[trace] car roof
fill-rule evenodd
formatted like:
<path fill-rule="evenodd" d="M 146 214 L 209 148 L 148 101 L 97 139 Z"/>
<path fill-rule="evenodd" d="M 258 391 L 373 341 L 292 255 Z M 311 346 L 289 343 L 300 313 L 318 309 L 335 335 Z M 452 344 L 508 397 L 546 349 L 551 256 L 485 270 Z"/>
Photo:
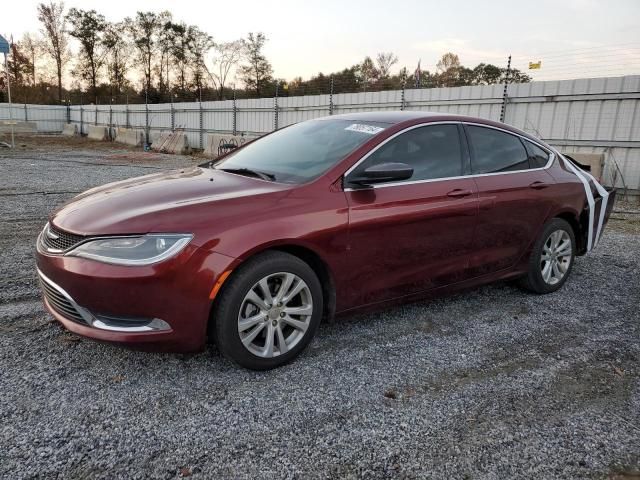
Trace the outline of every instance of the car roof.
<path fill-rule="evenodd" d="M 368 112 L 349 113 L 334 115 L 324 118 L 331 119 L 361 121 L 380 122 L 392 124 L 396 124 L 406 121 L 433 117 L 441 115 L 443 114 L 435 112 L 413 111 L 372 111 Z"/>
<path fill-rule="evenodd" d="M 391 125 L 396 125 L 404 123 L 410 124 L 422 122 L 443 121 L 452 121 L 473 123 L 496 127 L 512 132 L 542 144 L 549 148 L 548 145 L 539 139 L 521 130 L 510 125 L 484 118 L 451 114 L 443 112 L 409 111 L 372 111 L 370 112 L 364 112 L 341 114 L 324 117 L 324 119 L 335 119 L 365 122 L 376 122 L 387 123 Z"/>

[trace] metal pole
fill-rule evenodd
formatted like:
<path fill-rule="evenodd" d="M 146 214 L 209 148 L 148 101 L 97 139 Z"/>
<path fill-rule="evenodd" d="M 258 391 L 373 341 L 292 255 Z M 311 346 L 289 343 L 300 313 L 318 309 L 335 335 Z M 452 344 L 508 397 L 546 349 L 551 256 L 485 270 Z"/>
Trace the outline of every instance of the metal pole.
<path fill-rule="evenodd" d="M 24 105 L 24 118 L 25 122 L 28 122 L 28 108 L 26 102 Z"/>
<path fill-rule="evenodd" d="M 504 86 L 502 104 L 500 118 L 500 122 L 504 122 L 505 118 L 506 109 L 506 105 L 508 100 L 507 89 L 509 81 L 511 61 L 511 55 L 509 55 L 508 60 L 507 69 L 505 77 L 505 81 Z"/>
<path fill-rule="evenodd" d="M 170 113 L 171 131 L 174 132 L 175 130 L 175 111 L 173 101 L 173 95 L 171 95 Z"/>
<path fill-rule="evenodd" d="M 233 91 L 233 109 L 232 113 L 233 117 L 233 136 L 237 135 L 237 117 L 236 96 L 236 91 L 235 86 L 234 84 Z"/>
<path fill-rule="evenodd" d="M 402 84 L 401 97 L 401 110 L 404 110 L 406 105 L 405 98 L 406 79 L 406 75 L 403 74 Z"/>
<path fill-rule="evenodd" d="M 334 83 L 334 78 L 332 74 L 330 81 L 329 108 L 329 115 L 333 115 L 334 104 L 333 103 Z"/>
<path fill-rule="evenodd" d="M 126 99 L 125 118 L 126 122 L 125 120 L 126 127 L 127 129 L 130 128 L 130 120 L 129 109 L 128 96 L 128 92 L 126 95 Z"/>
<path fill-rule="evenodd" d="M 146 145 L 149 145 L 149 118 L 148 99 L 148 91 L 145 85 L 145 141 Z"/>
<path fill-rule="evenodd" d="M 201 88 L 199 88 L 199 148 L 202 149 L 204 148 L 203 143 L 203 114 Z"/>
<path fill-rule="evenodd" d="M 7 61 L 7 55 L 5 52 L 4 56 L 5 70 L 7 78 L 7 89 L 8 95 L 10 127 L 11 127 L 11 148 L 15 148 L 15 144 L 14 129 L 13 121 L 12 102 L 11 97 L 10 78 Z"/>
<path fill-rule="evenodd" d="M 110 99 L 109 114 L 109 138 L 110 140 L 114 140 L 114 136 L 112 130 L 113 130 L 112 126 L 113 114 L 112 108 L 113 102 L 113 98 Z"/>
<path fill-rule="evenodd" d="M 83 98 L 81 93 L 80 100 L 80 135 L 82 136 L 84 132 L 83 131 L 84 122 L 83 115 Z"/>
<path fill-rule="evenodd" d="M 278 91 L 279 85 L 280 84 L 276 83 L 275 93 L 274 102 L 274 130 L 278 130 Z"/>

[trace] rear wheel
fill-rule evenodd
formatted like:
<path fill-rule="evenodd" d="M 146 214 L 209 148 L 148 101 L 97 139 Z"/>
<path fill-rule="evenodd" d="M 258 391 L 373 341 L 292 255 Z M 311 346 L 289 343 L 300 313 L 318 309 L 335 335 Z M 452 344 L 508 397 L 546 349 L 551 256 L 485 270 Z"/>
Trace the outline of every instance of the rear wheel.
<path fill-rule="evenodd" d="M 521 281 L 521 285 L 528 290 L 542 294 L 554 292 L 563 286 L 571 271 L 575 257 L 576 245 L 575 237 L 572 227 L 564 220 L 556 218 L 546 224 L 540 236 L 534 246 L 529 262 L 529 272 Z"/>
<path fill-rule="evenodd" d="M 219 349 L 225 357 L 244 367 L 257 370 L 266 370 L 285 364 L 300 354 L 314 336 L 322 316 L 323 302 L 321 285 L 313 270 L 304 262 L 295 256 L 282 252 L 265 252 L 246 262 L 230 278 L 218 297 L 214 311 L 216 342 Z"/>

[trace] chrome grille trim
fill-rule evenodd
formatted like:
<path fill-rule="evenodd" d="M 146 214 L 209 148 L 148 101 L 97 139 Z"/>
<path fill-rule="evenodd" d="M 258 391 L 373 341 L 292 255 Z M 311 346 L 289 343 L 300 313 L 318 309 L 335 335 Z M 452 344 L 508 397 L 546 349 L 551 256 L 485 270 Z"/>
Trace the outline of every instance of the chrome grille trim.
<path fill-rule="evenodd" d="M 70 250 L 87 239 L 87 237 L 66 232 L 58 229 L 49 223 L 47 223 L 40 236 L 39 242 L 44 250 L 49 253 L 55 253 L 59 254 Z"/>
<path fill-rule="evenodd" d="M 66 318 L 82 324 L 91 325 L 92 315 L 85 309 L 79 306 L 65 290 L 47 277 L 38 269 L 38 273 L 44 296 L 51 307 Z"/>
<path fill-rule="evenodd" d="M 44 297 L 48 305 L 59 314 L 68 319 L 87 326 L 101 330 L 125 333 L 136 333 L 171 330 L 170 325 L 162 319 L 156 318 L 141 319 L 139 318 L 122 318 L 100 315 L 95 315 L 85 308 L 77 304 L 69 294 L 61 287 L 37 269 L 37 271 Z M 130 326 L 126 324 L 130 322 Z"/>

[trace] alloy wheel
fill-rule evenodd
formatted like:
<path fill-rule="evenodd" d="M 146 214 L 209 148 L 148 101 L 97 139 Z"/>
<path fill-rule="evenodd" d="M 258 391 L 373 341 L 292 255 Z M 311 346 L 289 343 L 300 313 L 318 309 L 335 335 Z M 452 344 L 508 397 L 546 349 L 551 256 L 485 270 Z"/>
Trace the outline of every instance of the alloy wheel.
<path fill-rule="evenodd" d="M 313 312 L 313 301 L 310 289 L 303 279 L 293 273 L 285 272 L 278 272 L 266 276 L 253 285 L 243 299 L 238 316 L 238 332 L 242 343 L 247 350 L 258 357 L 269 358 L 285 354 L 300 342 L 309 328 Z"/>
<path fill-rule="evenodd" d="M 573 253 L 573 248 L 571 238 L 567 232 L 559 229 L 552 232 L 544 243 L 540 263 L 541 274 L 544 282 L 550 285 L 555 285 L 563 279 L 567 272 L 571 264 Z"/>

